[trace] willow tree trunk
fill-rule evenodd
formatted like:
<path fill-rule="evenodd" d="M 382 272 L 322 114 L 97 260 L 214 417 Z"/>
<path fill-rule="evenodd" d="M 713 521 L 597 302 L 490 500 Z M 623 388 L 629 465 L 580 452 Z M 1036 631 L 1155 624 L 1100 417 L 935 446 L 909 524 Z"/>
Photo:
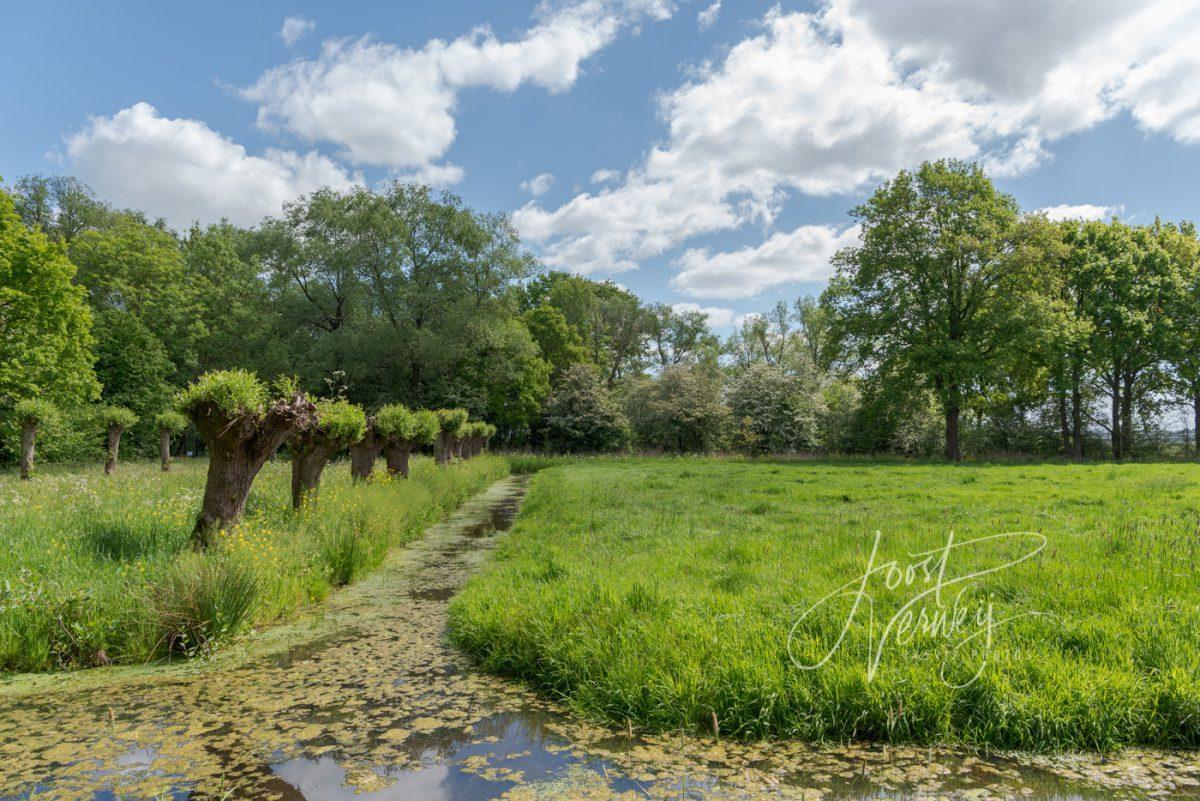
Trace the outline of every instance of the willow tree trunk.
<path fill-rule="evenodd" d="M 449 434 L 443 433 L 439 433 L 434 446 L 436 464 L 441 465 L 447 464 L 451 459 L 453 452 L 453 439 Z"/>
<path fill-rule="evenodd" d="M 455 438 L 453 441 L 453 453 L 455 457 L 461 459 L 464 455 L 463 451 L 464 445 L 464 438 Z"/>
<path fill-rule="evenodd" d="M 369 479 L 373 472 L 374 466 L 383 448 L 383 443 L 377 440 L 369 442 L 365 440 L 350 446 L 351 464 L 351 472 L 352 478 L 355 482 Z"/>
<path fill-rule="evenodd" d="M 393 476 L 400 476 L 406 479 L 409 475 L 409 460 L 410 448 L 405 445 L 390 444 L 385 447 L 384 452 L 388 473 Z"/>
<path fill-rule="evenodd" d="M 24 480 L 31 480 L 34 466 L 35 447 L 37 424 L 31 421 L 24 421 L 21 426 L 20 467 L 20 478 Z"/>
<path fill-rule="evenodd" d="M 105 475 L 110 475 L 114 474 L 118 462 L 120 441 L 123 430 L 122 426 L 109 425 L 107 432 L 107 452 L 104 470 Z"/>
<path fill-rule="evenodd" d="M 213 531 L 230 526 L 242 517 L 252 483 L 266 461 L 294 431 L 313 422 L 316 416 L 316 408 L 306 397 L 298 395 L 290 399 L 276 402 L 261 416 L 247 412 L 231 416 L 209 403 L 190 411 L 189 415 L 208 447 L 210 456 L 204 496 L 193 534 L 194 543 L 199 547 L 207 547 Z"/>
<path fill-rule="evenodd" d="M 169 430 L 163 429 L 160 433 L 160 455 L 161 469 L 164 473 L 170 471 L 171 465 L 171 453 L 170 449 L 172 436 Z"/>
<path fill-rule="evenodd" d="M 321 476 L 324 468 L 332 456 L 337 450 L 339 446 L 318 446 L 307 448 L 299 448 L 293 454 L 291 463 L 292 467 L 292 476 L 291 487 L 293 509 L 299 509 L 306 503 L 315 500 L 319 487 Z"/>

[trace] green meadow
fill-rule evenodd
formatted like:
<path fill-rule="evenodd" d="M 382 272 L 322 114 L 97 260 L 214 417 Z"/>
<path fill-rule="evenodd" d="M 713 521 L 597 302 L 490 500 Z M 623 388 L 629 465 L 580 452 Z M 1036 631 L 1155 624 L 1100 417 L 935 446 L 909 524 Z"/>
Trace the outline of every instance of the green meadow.
<path fill-rule="evenodd" d="M 510 470 L 506 459 L 487 455 L 439 468 L 429 458 L 415 458 L 410 479 L 392 479 L 380 468 L 369 482 L 352 484 L 346 463 L 333 463 L 326 469 L 318 502 L 300 511 L 291 510 L 289 462 L 268 463 L 255 482 L 244 519 L 203 552 L 192 549 L 190 536 L 204 486 L 205 460 L 178 460 L 170 473 L 161 472 L 156 462 L 124 463 L 115 476 L 105 477 L 98 468 L 50 467 L 33 481 L 19 481 L 13 472 L 0 476 L 0 671 L 38 671 L 119 663 L 139 663 L 176 655 L 201 656 L 242 631 L 281 620 L 381 563 L 388 549 L 417 537 L 426 526 Z"/>
<path fill-rule="evenodd" d="M 488 565 L 452 603 L 451 635 L 489 671 L 519 677 L 587 716 L 645 729 L 719 732 L 721 736 L 940 742 L 1027 749 L 1109 749 L 1128 744 L 1200 746 L 1200 466 L 1180 464 L 1076 465 L 983 465 L 629 458 L 584 460 L 539 471 L 517 523 Z"/>

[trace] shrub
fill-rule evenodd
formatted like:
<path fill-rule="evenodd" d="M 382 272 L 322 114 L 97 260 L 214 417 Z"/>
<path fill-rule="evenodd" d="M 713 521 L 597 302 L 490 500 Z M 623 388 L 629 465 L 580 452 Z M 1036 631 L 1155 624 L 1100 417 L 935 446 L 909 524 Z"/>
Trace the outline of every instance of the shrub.
<path fill-rule="evenodd" d="M 253 372 L 238 369 L 205 373 L 180 393 L 177 400 L 178 407 L 186 413 L 206 405 L 228 416 L 250 413 L 262 413 L 268 400 L 268 389 Z"/>
<path fill-rule="evenodd" d="M 542 420 L 542 438 L 546 447 L 554 451 L 572 453 L 609 451 L 618 449 L 627 444 L 629 436 L 629 423 L 591 366 L 576 364 L 566 369 L 559 380 L 557 389 L 547 398 Z"/>

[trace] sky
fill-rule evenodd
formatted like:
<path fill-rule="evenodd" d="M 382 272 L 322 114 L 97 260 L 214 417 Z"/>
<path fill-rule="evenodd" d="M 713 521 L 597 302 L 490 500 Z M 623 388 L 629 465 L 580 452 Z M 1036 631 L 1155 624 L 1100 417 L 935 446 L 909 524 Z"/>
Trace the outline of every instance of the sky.
<path fill-rule="evenodd" d="M 526 246 L 548 266 L 617 282 L 648 300 L 706 310 L 715 329 L 727 331 L 742 315 L 824 288 L 831 254 L 857 238 L 850 211 L 882 181 L 927 159 L 958 158 L 980 162 L 1028 210 L 1045 209 L 1052 217 L 1121 218 L 1134 223 L 1200 217 L 1200 0 L 828 0 L 824 2 L 763 2 L 759 0 L 486 0 L 195 3 L 6 1 L 0 4 L 0 175 L 8 182 L 28 173 L 75 175 L 117 206 L 140 209 L 179 228 L 224 218 L 247 226 L 279 211 L 283 203 L 320 187 L 418 179 L 454 191 L 474 208 L 511 214 Z"/>

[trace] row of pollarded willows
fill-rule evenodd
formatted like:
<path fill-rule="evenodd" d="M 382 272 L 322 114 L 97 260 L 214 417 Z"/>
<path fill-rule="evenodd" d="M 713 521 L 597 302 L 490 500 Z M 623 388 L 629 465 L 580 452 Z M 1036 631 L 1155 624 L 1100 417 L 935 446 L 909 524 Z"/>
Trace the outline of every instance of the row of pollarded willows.
<path fill-rule="evenodd" d="M 314 501 L 325 465 L 340 451 L 350 448 L 352 473 L 356 480 L 369 478 L 380 453 L 384 453 L 390 474 L 407 477 L 409 452 L 433 443 L 439 464 L 447 463 L 451 455 L 464 458 L 478 454 L 496 430 L 490 424 L 469 421 L 464 409 L 413 412 L 398 404 L 387 405 L 369 418 L 361 407 L 341 399 L 315 401 L 288 379 L 268 386 L 248 371 L 235 370 L 206 373 L 182 392 L 177 403 L 198 430 L 210 453 L 204 499 L 193 531 L 196 545 L 206 547 L 214 531 L 232 525 L 242 516 L 252 483 L 265 462 L 286 442 L 292 452 L 292 503 L 297 508 Z"/>
<path fill-rule="evenodd" d="M 14 412 L 21 431 L 19 466 L 20 477 L 27 480 L 33 477 L 37 432 L 58 415 L 58 409 L 49 401 L 38 399 L 26 399 L 17 403 Z M 93 418 L 103 429 L 106 435 L 106 456 L 104 471 L 105 475 L 112 475 L 117 468 L 121 438 L 125 430 L 138 422 L 138 415 L 123 406 L 104 405 L 95 408 Z M 164 433 L 167 450 L 164 459 L 164 470 L 169 462 L 169 452 L 170 434 Z"/>

